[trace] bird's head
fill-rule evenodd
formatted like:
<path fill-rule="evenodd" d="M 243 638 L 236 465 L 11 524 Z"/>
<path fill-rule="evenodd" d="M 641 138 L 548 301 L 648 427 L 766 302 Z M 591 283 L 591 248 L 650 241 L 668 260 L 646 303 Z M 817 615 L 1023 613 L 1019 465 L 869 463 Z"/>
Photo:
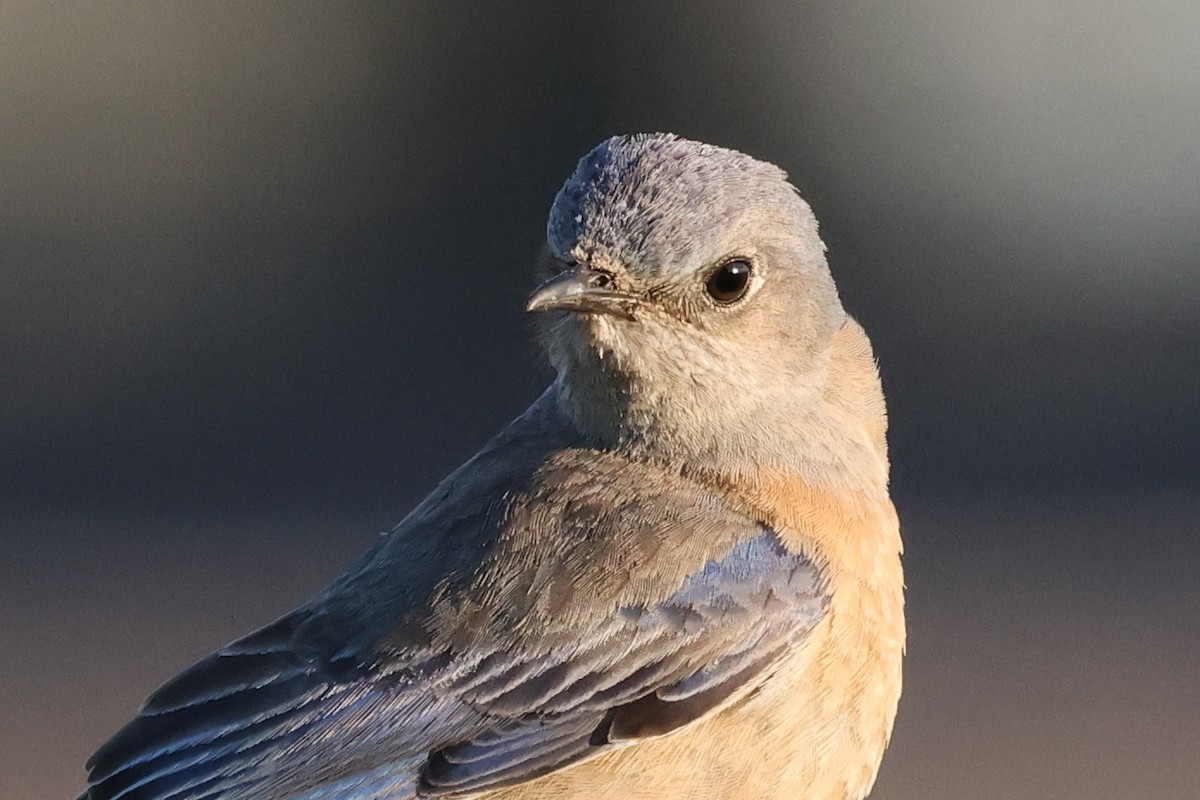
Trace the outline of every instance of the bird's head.
<path fill-rule="evenodd" d="M 556 196 L 547 225 L 550 277 L 532 294 L 527 308 L 541 313 L 542 340 L 559 377 L 560 401 L 583 429 L 601 439 L 630 442 L 662 436 L 689 449 L 717 446 L 720 436 L 749 437 L 751 428 L 772 428 L 780 415 L 793 414 L 819 386 L 824 354 L 845 317 L 827 267 L 815 217 L 779 168 L 738 152 L 662 134 L 613 137 L 587 154 Z"/>

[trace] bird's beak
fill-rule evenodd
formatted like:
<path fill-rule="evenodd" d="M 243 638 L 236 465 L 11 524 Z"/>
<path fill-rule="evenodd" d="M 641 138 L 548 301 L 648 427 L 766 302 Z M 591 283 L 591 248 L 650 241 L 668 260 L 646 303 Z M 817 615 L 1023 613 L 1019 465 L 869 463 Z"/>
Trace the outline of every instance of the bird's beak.
<path fill-rule="evenodd" d="M 527 311 L 538 312 L 560 310 L 578 313 L 611 315 L 630 320 L 634 319 L 632 311 L 639 303 L 635 296 L 611 288 L 611 277 L 605 273 L 593 270 L 581 265 L 553 276 L 536 289 L 529 299 L 526 307 Z"/>

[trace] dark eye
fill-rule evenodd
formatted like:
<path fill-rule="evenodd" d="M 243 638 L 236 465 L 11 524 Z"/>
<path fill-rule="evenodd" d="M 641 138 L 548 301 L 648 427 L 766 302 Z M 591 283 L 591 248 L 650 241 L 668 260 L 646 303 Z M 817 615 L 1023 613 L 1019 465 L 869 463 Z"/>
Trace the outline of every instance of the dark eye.
<path fill-rule="evenodd" d="M 711 273 L 706 282 L 706 289 L 709 295 L 717 302 L 721 304 L 729 304 L 735 302 L 744 296 L 749 286 L 752 269 L 750 262 L 744 259 L 734 259 L 725 262 L 720 265 Z"/>

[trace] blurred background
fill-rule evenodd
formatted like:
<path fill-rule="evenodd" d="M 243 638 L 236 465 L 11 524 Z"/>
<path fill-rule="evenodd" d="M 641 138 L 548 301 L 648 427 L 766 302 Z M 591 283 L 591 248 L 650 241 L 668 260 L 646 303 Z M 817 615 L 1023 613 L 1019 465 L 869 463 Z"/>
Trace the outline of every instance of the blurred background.
<path fill-rule="evenodd" d="M 1200 4 L 1186 0 L 1065 0 L 632 4 L 503 3 L 490 10 L 440 4 L 46 3 L 8 0 L 0 27 L 0 701 L 0 796 L 20 800 L 70 798 L 82 788 L 86 755 L 130 716 L 148 691 L 206 652 L 284 612 L 323 585 L 536 395 L 547 380 L 522 309 L 551 198 L 580 155 L 611 133 L 666 129 L 780 163 L 816 210 L 845 303 L 873 335 L 890 401 L 895 491 L 906 535 L 911 627 L 906 697 L 874 797 L 882 800 L 1184 798 L 1200 795 L 1200 587 L 1200 358 Z"/>

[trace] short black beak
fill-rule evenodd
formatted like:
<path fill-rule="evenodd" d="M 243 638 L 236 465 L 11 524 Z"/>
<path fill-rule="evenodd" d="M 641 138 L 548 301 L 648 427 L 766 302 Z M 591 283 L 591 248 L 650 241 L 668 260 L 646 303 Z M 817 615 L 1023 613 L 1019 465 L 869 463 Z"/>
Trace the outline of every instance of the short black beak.
<path fill-rule="evenodd" d="M 536 312 L 560 310 L 582 313 L 615 315 L 630 320 L 634 319 L 632 312 L 638 303 L 634 296 L 611 288 L 612 277 L 606 273 L 579 266 L 552 277 L 536 289 L 529 299 L 526 310 Z"/>

